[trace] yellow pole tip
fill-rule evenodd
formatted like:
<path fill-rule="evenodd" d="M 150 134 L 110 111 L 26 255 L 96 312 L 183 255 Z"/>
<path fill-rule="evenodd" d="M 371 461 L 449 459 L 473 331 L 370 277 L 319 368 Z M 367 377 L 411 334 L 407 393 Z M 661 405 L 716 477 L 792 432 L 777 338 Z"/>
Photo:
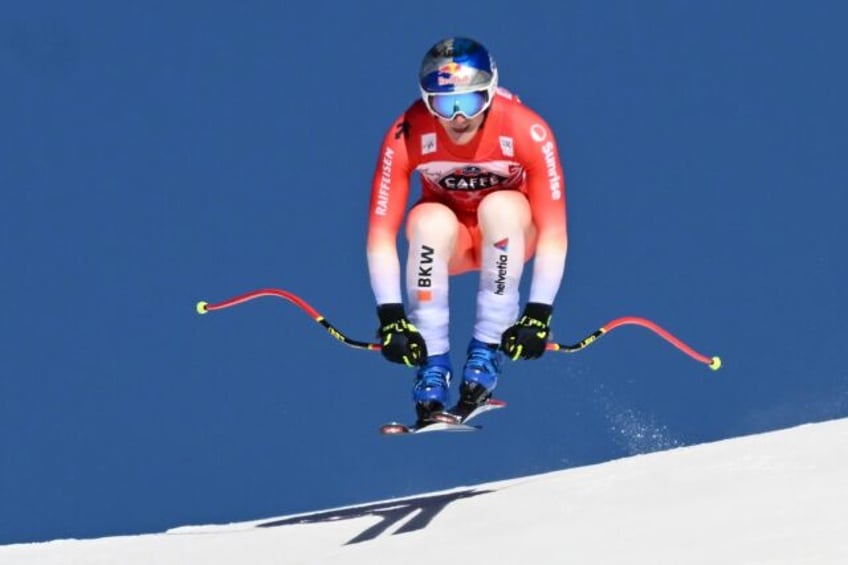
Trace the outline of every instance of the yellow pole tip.
<path fill-rule="evenodd" d="M 721 358 L 717 356 L 713 356 L 711 362 L 709 365 L 710 368 L 715 371 L 719 370 L 721 368 L 722 364 Z"/>
<path fill-rule="evenodd" d="M 207 309 L 208 303 L 204 301 L 199 301 L 196 306 L 196 311 L 197 309 L 198 314 L 205 314 L 209 311 Z"/>

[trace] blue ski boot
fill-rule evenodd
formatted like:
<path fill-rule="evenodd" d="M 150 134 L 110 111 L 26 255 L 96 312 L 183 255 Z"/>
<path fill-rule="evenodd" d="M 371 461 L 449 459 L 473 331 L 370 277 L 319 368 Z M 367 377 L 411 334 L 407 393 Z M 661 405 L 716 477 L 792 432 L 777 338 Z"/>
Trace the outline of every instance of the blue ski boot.
<path fill-rule="evenodd" d="M 497 344 L 487 344 L 475 339 L 471 340 L 468 349 L 466 362 L 463 371 L 463 379 L 460 389 L 460 400 L 459 407 L 466 411 L 471 410 L 484 403 L 490 398 L 495 387 L 501 372 L 500 368 L 502 355 Z"/>
<path fill-rule="evenodd" d="M 418 369 L 413 390 L 413 398 L 416 404 L 416 412 L 419 422 L 433 421 L 433 415 L 444 411 L 448 400 L 448 394 L 451 376 L 451 365 L 449 353 L 437 355 L 431 355 L 425 364 Z"/>

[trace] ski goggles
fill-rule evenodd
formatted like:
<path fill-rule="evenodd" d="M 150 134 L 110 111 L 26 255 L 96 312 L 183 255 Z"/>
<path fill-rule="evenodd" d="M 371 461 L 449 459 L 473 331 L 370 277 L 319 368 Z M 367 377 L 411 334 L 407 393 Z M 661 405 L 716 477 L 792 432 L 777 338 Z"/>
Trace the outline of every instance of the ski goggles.
<path fill-rule="evenodd" d="M 426 94 L 423 98 L 428 110 L 437 117 L 450 121 L 460 114 L 467 119 L 472 119 L 480 114 L 489 107 L 490 97 L 488 90 L 480 90 L 471 92 L 455 93 Z"/>

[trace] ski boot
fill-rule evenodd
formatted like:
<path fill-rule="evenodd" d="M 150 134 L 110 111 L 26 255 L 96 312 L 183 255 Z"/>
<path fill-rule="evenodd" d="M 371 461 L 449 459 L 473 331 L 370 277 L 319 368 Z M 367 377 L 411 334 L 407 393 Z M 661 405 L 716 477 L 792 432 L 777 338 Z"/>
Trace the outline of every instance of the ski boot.
<path fill-rule="evenodd" d="M 418 369 L 413 392 L 418 425 L 442 421 L 454 422 L 456 418 L 452 418 L 444 411 L 448 400 L 448 394 L 451 376 L 451 366 L 449 354 L 445 353 L 438 355 L 430 356 L 425 364 Z"/>
<path fill-rule="evenodd" d="M 463 371 L 463 380 L 460 387 L 460 401 L 452 411 L 463 419 L 481 405 L 486 403 L 491 397 L 501 372 L 500 368 L 502 355 L 497 344 L 486 344 L 474 338 L 469 344 L 466 362 Z"/>

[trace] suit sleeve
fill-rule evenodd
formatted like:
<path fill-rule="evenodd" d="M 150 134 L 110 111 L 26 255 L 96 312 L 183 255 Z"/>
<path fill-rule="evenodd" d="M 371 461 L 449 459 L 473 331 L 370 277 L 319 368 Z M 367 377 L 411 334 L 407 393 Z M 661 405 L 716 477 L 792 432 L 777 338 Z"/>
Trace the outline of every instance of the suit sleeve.
<path fill-rule="evenodd" d="M 560 287 L 564 272 L 568 243 L 567 233 L 565 180 L 557 142 L 547 124 L 535 114 L 527 124 L 526 156 L 527 192 L 534 223 L 537 229 L 537 240 L 532 279 L 528 301 L 553 305 Z"/>
<path fill-rule="evenodd" d="M 400 118 L 385 135 L 372 179 L 367 238 L 367 259 L 371 285 L 377 304 L 396 303 L 403 303 L 401 284 L 401 274 L 397 243 L 398 233 L 403 221 L 409 195 L 411 170 L 404 132 L 404 119 Z"/>

